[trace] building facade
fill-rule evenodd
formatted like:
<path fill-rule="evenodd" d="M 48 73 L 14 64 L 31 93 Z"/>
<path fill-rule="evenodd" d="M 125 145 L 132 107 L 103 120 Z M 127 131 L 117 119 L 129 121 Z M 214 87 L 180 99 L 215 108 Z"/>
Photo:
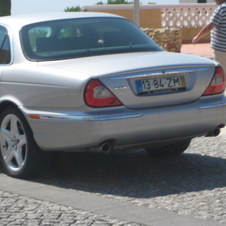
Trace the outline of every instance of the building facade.
<path fill-rule="evenodd" d="M 213 0 L 179 0 L 179 3 L 215 3 L 215 1 Z"/>

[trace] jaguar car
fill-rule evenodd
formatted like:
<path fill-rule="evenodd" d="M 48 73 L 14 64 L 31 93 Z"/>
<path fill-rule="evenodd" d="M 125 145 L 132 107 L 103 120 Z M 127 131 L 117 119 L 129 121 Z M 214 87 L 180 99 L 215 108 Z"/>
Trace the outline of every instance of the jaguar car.
<path fill-rule="evenodd" d="M 0 159 L 5 173 L 12 177 L 21 178 L 31 177 L 38 173 L 47 153 L 61 151 L 108 152 L 144 149 L 153 157 L 177 155 L 185 151 L 193 138 L 204 136 L 217 136 L 225 125 L 226 119 L 225 79 L 223 70 L 218 62 L 189 54 L 175 53 L 165 51 L 137 26 L 130 21 L 120 16 L 106 13 L 76 12 L 62 12 L 1 17 L 0 27 Z"/>

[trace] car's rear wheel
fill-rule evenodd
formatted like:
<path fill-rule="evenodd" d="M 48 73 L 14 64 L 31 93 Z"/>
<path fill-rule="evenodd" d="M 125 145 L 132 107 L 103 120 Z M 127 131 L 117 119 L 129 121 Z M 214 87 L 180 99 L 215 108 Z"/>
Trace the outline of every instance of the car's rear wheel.
<path fill-rule="evenodd" d="M 17 107 L 12 106 L 7 108 L 1 113 L 0 118 L 0 149 L 1 147 L 0 155 L 0 159 L 5 170 L 7 174 L 13 177 L 20 178 L 26 178 L 30 176 L 34 176 L 37 173 L 41 158 L 41 150 L 37 146 L 33 138 L 32 132 L 25 118 Z"/>
<path fill-rule="evenodd" d="M 178 155 L 184 152 L 188 147 L 190 145 L 191 139 L 186 139 L 188 140 L 183 140 L 173 143 L 169 143 L 171 144 L 155 147 L 147 148 L 145 149 L 151 156 L 156 157 L 173 156 Z"/>

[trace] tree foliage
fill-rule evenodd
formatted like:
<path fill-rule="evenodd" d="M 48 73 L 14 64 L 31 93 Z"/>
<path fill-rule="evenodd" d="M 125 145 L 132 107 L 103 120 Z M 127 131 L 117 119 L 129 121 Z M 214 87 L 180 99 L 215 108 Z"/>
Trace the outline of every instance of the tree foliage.
<path fill-rule="evenodd" d="M 0 0 L 0 16 L 4 16 L 11 15 L 11 0 Z"/>
<path fill-rule="evenodd" d="M 66 12 L 80 12 L 81 11 L 81 7 L 78 5 L 75 7 L 68 7 L 65 9 L 63 10 Z"/>
<path fill-rule="evenodd" d="M 108 4 L 133 4 L 134 2 L 133 1 L 119 0 L 108 0 L 107 3 Z"/>
<path fill-rule="evenodd" d="M 98 2 L 94 5 L 103 5 L 104 4 L 101 0 L 100 2 Z"/>
<path fill-rule="evenodd" d="M 103 3 L 103 1 L 100 1 L 95 4 L 96 5 L 112 4 L 134 4 L 134 1 L 120 0 L 108 0 L 107 3 Z M 150 4 L 155 4 L 157 3 L 151 2 L 147 3 Z M 142 2 L 139 3 L 142 4 Z"/>
<path fill-rule="evenodd" d="M 108 0 L 107 3 L 103 3 L 102 1 L 97 2 L 96 5 L 111 4 L 133 4 L 134 2 L 133 1 L 121 0 Z"/>

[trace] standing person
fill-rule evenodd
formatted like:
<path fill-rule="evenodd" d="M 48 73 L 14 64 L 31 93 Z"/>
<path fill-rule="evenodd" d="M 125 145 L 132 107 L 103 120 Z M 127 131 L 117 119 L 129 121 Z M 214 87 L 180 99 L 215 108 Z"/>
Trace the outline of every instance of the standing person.
<path fill-rule="evenodd" d="M 216 10 L 214 12 L 208 24 L 202 28 L 202 30 L 193 38 L 192 43 L 194 44 L 199 41 L 201 37 L 202 37 L 210 32 L 211 32 L 211 46 L 214 50 L 214 60 L 219 61 L 226 75 L 226 0 L 215 0 L 215 1 L 218 6 Z"/>

